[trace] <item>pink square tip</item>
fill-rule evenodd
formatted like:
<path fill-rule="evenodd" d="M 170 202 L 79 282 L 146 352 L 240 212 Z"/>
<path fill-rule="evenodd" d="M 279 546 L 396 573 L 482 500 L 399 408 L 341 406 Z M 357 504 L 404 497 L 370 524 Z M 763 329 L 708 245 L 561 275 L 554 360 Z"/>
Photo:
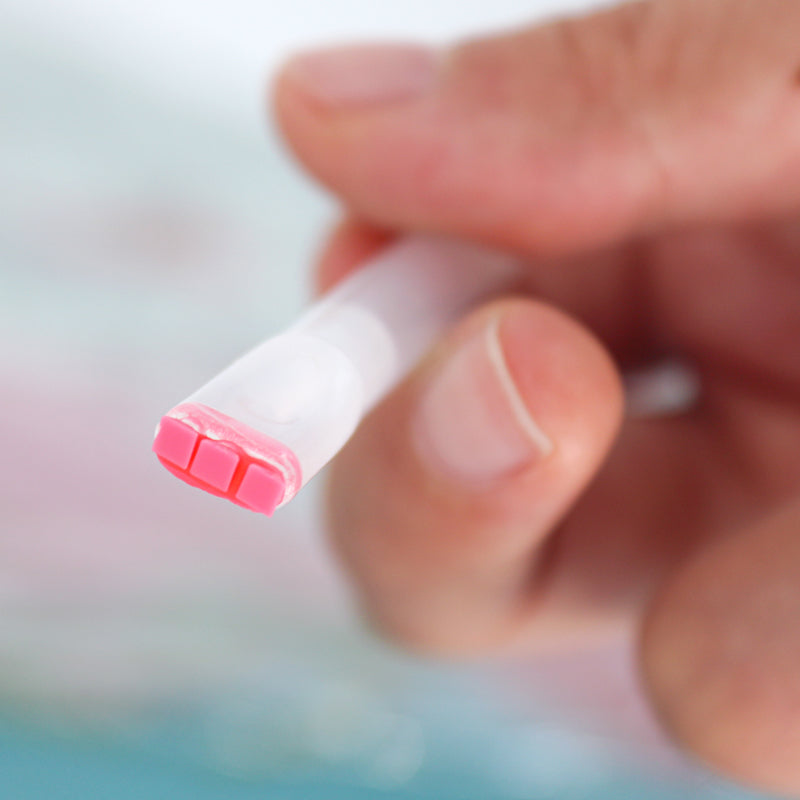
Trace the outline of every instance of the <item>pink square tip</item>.
<path fill-rule="evenodd" d="M 252 463 L 247 470 L 236 494 L 236 500 L 251 509 L 271 516 L 278 504 L 282 500 L 285 488 L 284 480 L 277 472 Z"/>
<path fill-rule="evenodd" d="M 300 467 L 293 453 L 282 444 L 214 410 L 198 404 L 187 403 L 173 410 L 174 414 L 162 418 L 152 448 L 168 470 L 190 485 L 249 509 L 271 516 L 277 507 L 292 497 L 301 483 Z"/>
<path fill-rule="evenodd" d="M 198 479 L 223 492 L 227 491 L 233 478 L 239 459 L 238 453 L 221 443 L 208 439 L 204 439 L 199 446 L 190 470 L 191 474 Z"/>
<path fill-rule="evenodd" d="M 160 457 L 183 469 L 187 468 L 190 463 L 196 442 L 199 434 L 191 427 L 175 419 L 166 417 L 161 420 L 158 432 L 153 445 L 154 452 Z"/>

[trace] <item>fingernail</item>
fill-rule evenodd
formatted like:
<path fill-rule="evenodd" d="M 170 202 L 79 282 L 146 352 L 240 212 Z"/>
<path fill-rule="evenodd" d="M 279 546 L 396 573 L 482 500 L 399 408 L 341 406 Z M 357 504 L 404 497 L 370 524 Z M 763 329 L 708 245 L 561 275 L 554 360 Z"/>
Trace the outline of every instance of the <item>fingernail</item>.
<path fill-rule="evenodd" d="M 424 93 L 435 78 L 435 55 L 430 49 L 420 46 L 390 45 L 362 45 L 310 52 L 296 56 L 287 65 L 285 73 L 297 83 L 307 95 L 329 108 L 340 109 L 378 105 L 410 100 Z"/>
<path fill-rule="evenodd" d="M 553 450 L 552 442 L 531 415 L 513 380 L 503 353 L 499 332 L 499 321 L 495 320 L 468 340 L 440 369 L 423 392 L 413 427 L 413 434 L 418 452 L 429 468 L 450 479 L 470 484 L 491 483 L 533 466 Z"/>

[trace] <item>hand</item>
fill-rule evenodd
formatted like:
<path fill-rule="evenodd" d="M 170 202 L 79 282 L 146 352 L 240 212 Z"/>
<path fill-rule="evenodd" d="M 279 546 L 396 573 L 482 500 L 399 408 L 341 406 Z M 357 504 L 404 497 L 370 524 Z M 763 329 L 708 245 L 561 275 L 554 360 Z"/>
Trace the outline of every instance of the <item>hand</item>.
<path fill-rule="evenodd" d="M 367 46 L 302 56 L 289 63 L 277 83 L 275 103 L 286 138 L 307 168 L 341 198 L 350 213 L 322 258 L 320 285 L 328 286 L 399 231 L 436 231 L 512 250 L 527 257 L 530 294 L 497 301 L 465 318 L 408 381 L 366 421 L 333 468 L 329 507 L 336 546 L 372 618 L 389 634 L 413 646 L 440 652 L 472 653 L 526 641 L 540 646 L 573 642 L 638 625 L 645 681 L 664 724 L 688 747 L 721 770 L 762 787 L 800 793 L 800 109 L 800 4 L 795 0 L 666 0 L 630 6 L 458 46 L 441 55 L 416 46 Z M 702 398 L 690 411 L 667 419 L 624 419 L 620 371 L 674 354 L 693 362 L 702 379 Z"/>

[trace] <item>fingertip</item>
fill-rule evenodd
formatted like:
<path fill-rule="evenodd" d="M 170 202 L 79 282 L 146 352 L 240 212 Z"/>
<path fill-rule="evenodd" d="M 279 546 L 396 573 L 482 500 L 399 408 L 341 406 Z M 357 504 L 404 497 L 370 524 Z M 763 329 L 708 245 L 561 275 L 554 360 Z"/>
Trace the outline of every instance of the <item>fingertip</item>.
<path fill-rule="evenodd" d="M 439 353 L 435 367 L 429 367 L 419 382 L 411 436 L 419 452 L 422 468 L 451 482 L 452 492 L 466 489 L 519 496 L 523 506 L 528 500 L 524 482 L 551 483 L 559 494 L 567 483 L 573 492 L 579 491 L 605 456 L 620 426 L 623 406 L 623 392 L 617 368 L 601 343 L 578 322 L 549 305 L 529 299 L 502 299 L 482 308 L 462 323 L 447 349 Z"/>

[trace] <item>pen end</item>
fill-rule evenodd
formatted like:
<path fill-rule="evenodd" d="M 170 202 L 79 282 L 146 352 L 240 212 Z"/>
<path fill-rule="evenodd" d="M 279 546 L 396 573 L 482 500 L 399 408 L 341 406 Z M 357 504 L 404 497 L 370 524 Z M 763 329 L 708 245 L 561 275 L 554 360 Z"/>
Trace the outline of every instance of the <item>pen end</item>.
<path fill-rule="evenodd" d="M 253 511 L 271 516 L 277 507 L 293 497 L 300 485 L 300 468 L 294 455 L 281 444 L 231 418 L 205 406 L 188 403 L 177 407 L 162 418 L 158 426 L 152 448 L 164 467 L 186 483 Z"/>

